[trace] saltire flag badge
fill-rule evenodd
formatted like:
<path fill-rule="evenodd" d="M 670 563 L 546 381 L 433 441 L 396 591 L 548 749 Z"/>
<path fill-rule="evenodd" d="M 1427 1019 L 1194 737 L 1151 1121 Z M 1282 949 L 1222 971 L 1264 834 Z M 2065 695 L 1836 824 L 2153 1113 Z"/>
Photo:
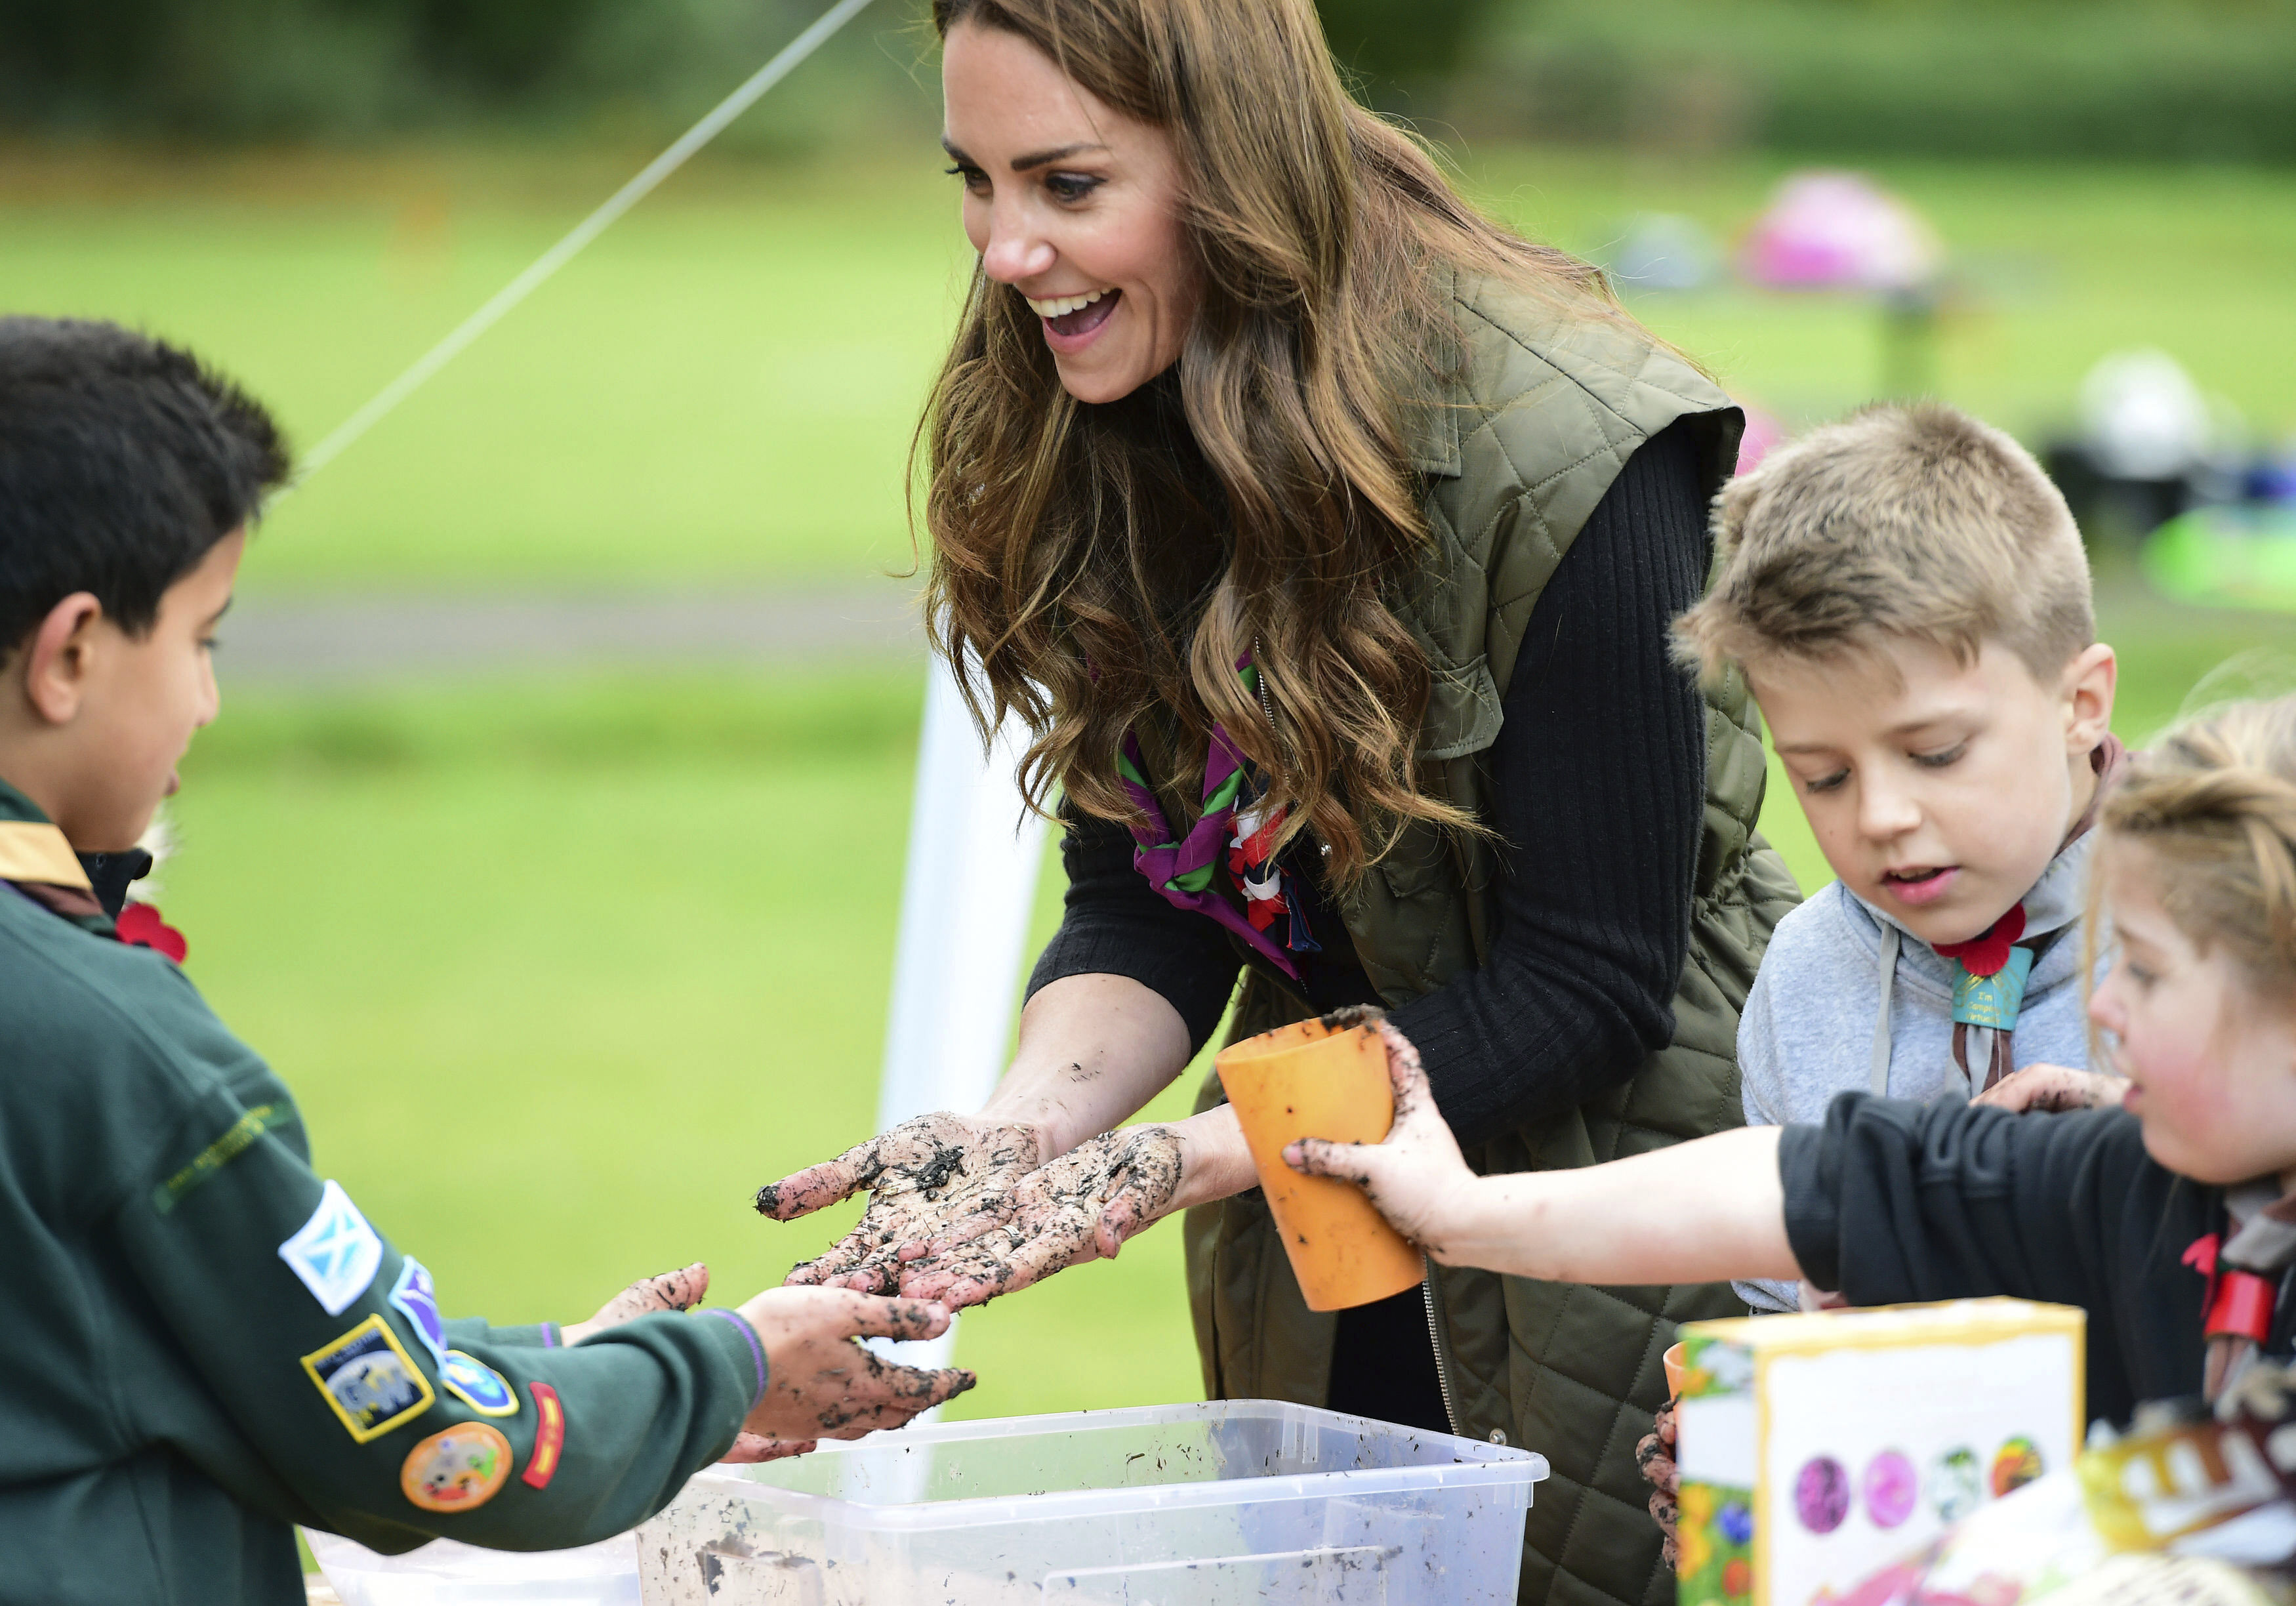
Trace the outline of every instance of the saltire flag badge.
<path fill-rule="evenodd" d="M 379 1269 L 384 1251 L 381 1240 L 338 1183 L 329 1179 L 324 1184 L 322 1198 L 305 1225 L 279 1246 L 277 1252 L 329 1315 L 338 1315 L 368 1288 Z"/>
<path fill-rule="evenodd" d="M 565 1413 L 559 1396 L 552 1386 L 537 1381 L 528 1384 L 534 1401 L 537 1420 L 532 1451 L 521 1481 L 538 1490 L 545 1488 L 553 1479 L 562 1455 L 565 1430 Z"/>
<path fill-rule="evenodd" d="M 439 1382 L 447 1391 L 485 1416 L 511 1416 L 521 1409 L 517 1395 L 500 1373 L 460 1350 L 448 1350 L 439 1368 Z"/>
<path fill-rule="evenodd" d="M 430 1384 L 380 1314 L 373 1314 L 323 1348 L 301 1357 L 301 1364 L 357 1442 L 369 1442 L 418 1415 L 436 1402 Z"/>
<path fill-rule="evenodd" d="M 388 1302 L 406 1317 L 419 1339 L 430 1351 L 436 1364 L 444 1369 L 447 1355 L 442 1320 L 437 1301 L 434 1282 L 427 1269 L 412 1256 L 406 1257 Z"/>

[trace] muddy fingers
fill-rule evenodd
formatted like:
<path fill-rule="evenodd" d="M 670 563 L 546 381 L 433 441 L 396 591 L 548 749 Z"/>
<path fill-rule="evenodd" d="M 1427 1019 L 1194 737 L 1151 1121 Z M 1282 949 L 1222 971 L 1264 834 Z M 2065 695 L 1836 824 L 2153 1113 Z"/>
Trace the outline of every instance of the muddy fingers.
<path fill-rule="evenodd" d="M 972 1374 L 956 1369 L 931 1372 L 888 1363 L 854 1340 L 865 1335 L 916 1340 L 945 1332 L 950 1314 L 942 1307 L 910 1300 L 876 1299 L 841 1290 L 783 1287 L 758 1294 L 742 1307 L 741 1314 L 755 1330 L 767 1357 L 767 1386 L 743 1424 L 746 1431 L 767 1439 L 796 1442 L 826 1437 L 849 1438 L 900 1422 L 973 1385 Z"/>
<path fill-rule="evenodd" d="M 858 1224 L 834 1248 L 793 1269 L 787 1282 L 889 1292 L 899 1284 L 907 1267 L 928 1258 L 930 1244 L 948 1235 L 953 1224 L 998 1218 L 1013 1184 L 1036 1168 L 1040 1143 L 1033 1128 L 987 1123 L 943 1112 L 914 1118 L 827 1163 L 809 1168 L 759 1191 L 758 1209 L 779 1219 L 791 1219 L 864 1188 L 871 1194 Z"/>
<path fill-rule="evenodd" d="M 984 1214 L 961 1223 L 930 1247 L 929 1254 L 903 1271 L 900 1289 L 907 1295 L 943 1299 L 955 1306 L 976 1304 L 1030 1284 L 1072 1264 L 1115 1255 L 1126 1238 L 1168 1212 L 1177 1192 L 1184 1162 L 1180 1140 L 1171 1127 L 1151 1125 L 1103 1134 L 1026 1175 Z"/>

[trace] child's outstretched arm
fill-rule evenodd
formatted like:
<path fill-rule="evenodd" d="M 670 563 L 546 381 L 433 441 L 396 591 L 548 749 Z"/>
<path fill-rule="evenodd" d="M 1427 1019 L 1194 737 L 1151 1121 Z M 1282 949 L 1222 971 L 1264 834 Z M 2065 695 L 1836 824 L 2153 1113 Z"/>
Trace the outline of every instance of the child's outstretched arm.
<path fill-rule="evenodd" d="M 1803 1276 L 1787 1240 L 1776 1127 L 1737 1129 L 1616 1162 L 1576 1169 L 1479 1177 L 1470 1171 L 1434 1102 L 1414 1048 L 1391 1025 L 1381 1021 L 1397 1111 L 1389 1136 L 1375 1146 L 1307 1139 L 1286 1147 L 1285 1161 L 1304 1173 L 1357 1182 L 1391 1225 L 1442 1264 L 1472 1266 L 1545 1280 L 1618 1285 Z"/>

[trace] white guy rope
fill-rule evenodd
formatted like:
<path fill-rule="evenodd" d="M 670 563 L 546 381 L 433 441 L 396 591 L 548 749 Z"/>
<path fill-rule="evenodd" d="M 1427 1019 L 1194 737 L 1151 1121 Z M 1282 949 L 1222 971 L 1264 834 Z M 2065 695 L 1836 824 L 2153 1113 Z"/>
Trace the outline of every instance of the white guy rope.
<path fill-rule="evenodd" d="M 290 488 L 297 488 L 340 455 L 690 159 L 865 8 L 871 0 L 840 0 L 645 168 L 467 319 L 305 455 Z"/>

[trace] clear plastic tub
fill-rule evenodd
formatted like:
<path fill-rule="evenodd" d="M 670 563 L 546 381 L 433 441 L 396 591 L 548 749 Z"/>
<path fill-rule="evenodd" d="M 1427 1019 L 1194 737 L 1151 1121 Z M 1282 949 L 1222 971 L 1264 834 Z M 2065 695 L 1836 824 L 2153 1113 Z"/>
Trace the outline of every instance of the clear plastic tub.
<path fill-rule="evenodd" d="M 645 1606 L 966 1606 L 1040 1602 L 1065 1606 L 1240 1606 L 1279 1602 L 1380 1606 L 1505 1606 L 1515 1601 L 1524 1517 L 1547 1463 L 1538 1454 L 1278 1402 L 1238 1401 L 939 1424 L 833 1445 L 803 1459 L 699 1473 L 670 1508 L 637 1530 L 641 1589 Z"/>
<path fill-rule="evenodd" d="M 640 1606 L 636 1551 L 629 1535 L 571 1550 L 539 1553 L 510 1553 L 485 1550 L 442 1538 L 400 1555 L 384 1556 L 339 1536 L 305 1529 L 305 1539 L 343 1606 Z"/>

